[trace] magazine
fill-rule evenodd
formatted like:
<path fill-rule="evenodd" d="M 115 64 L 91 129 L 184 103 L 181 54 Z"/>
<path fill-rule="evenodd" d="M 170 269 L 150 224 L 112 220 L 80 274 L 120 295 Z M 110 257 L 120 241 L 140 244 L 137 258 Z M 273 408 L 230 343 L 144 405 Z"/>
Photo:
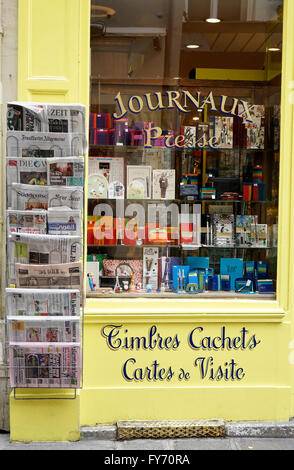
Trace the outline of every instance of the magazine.
<path fill-rule="evenodd" d="M 79 289 L 81 293 L 83 290 L 83 276 L 82 263 L 71 263 L 51 265 L 45 264 L 46 265 L 26 264 L 15 263 L 16 279 L 16 288 L 33 288 L 66 289 Z"/>
<path fill-rule="evenodd" d="M 47 234 L 47 212 L 42 210 L 36 211 L 26 211 L 8 210 L 6 212 L 6 216 L 7 232 L 25 233 L 38 234 Z"/>
<path fill-rule="evenodd" d="M 39 103 L 19 102 L 10 102 L 7 106 L 7 130 L 16 131 L 43 132 L 72 133 L 86 134 L 86 123 L 85 125 L 86 108 L 84 105 L 76 104 Z"/>
<path fill-rule="evenodd" d="M 48 317 L 37 318 L 31 317 L 23 317 L 21 318 L 13 315 L 7 317 L 8 327 L 8 332 L 9 340 L 13 342 L 46 342 L 51 343 L 74 342 L 80 342 L 81 337 L 80 318 L 75 316 L 74 318 L 68 317 L 66 320 L 63 316 L 56 319 Z"/>
<path fill-rule="evenodd" d="M 39 265 L 50 264 L 73 263 L 79 261 L 82 255 L 81 237 L 45 235 L 11 233 L 8 237 L 8 254 L 9 266 L 8 273 L 9 283 L 14 283 L 15 279 L 15 271 L 14 267 L 15 263 L 30 264 L 41 264 Z"/>
<path fill-rule="evenodd" d="M 6 288 L 6 315 L 27 316 L 80 316 L 80 294 L 79 290 L 67 290 L 29 289 Z"/>
<path fill-rule="evenodd" d="M 60 159 L 56 158 L 48 159 L 47 167 L 48 169 L 48 185 L 80 186 L 84 186 L 84 159 L 81 157 L 65 157 Z"/>
<path fill-rule="evenodd" d="M 53 157 L 57 158 L 69 156 L 74 156 L 85 155 L 87 151 L 87 146 L 84 134 L 73 134 L 59 133 L 39 132 L 7 131 L 6 142 L 6 153 L 7 157 L 12 157 L 53 158 Z"/>
<path fill-rule="evenodd" d="M 79 344 L 65 343 L 56 344 L 40 343 L 15 343 L 11 342 L 9 346 L 10 370 L 10 383 L 11 387 L 43 387 L 66 388 L 77 388 L 80 386 L 81 372 L 81 349 Z"/>
<path fill-rule="evenodd" d="M 251 226 L 251 238 L 252 246 L 257 247 L 262 247 L 267 248 L 268 246 L 268 225 L 266 224 L 256 224 L 252 225 Z"/>

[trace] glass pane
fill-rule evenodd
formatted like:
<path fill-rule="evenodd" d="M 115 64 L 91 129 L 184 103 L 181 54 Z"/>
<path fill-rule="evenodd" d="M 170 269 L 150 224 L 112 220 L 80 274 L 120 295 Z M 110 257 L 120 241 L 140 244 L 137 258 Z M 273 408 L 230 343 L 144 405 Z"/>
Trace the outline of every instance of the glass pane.
<path fill-rule="evenodd" d="M 91 32 L 91 86 L 90 151 L 88 162 L 88 273 L 87 286 L 89 296 L 156 297 L 217 297 L 252 298 L 256 299 L 275 298 L 277 263 L 277 245 L 282 30 L 283 4 L 282 0 L 204 0 L 200 2 L 189 0 L 149 0 L 147 9 L 144 0 L 92 1 Z"/>

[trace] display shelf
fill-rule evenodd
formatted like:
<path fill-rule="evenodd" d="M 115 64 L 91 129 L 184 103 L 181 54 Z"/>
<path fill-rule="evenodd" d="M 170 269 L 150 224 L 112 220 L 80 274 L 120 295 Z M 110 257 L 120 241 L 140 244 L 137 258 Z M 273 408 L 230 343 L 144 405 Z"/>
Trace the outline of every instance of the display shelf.
<path fill-rule="evenodd" d="M 232 291 L 224 292 L 226 291 L 209 291 L 196 294 L 182 294 L 171 292 L 164 292 L 142 293 L 138 292 L 134 293 L 101 293 L 97 293 L 93 292 L 87 295 L 90 298 L 101 298 L 105 297 L 114 298 L 164 298 L 193 299 L 205 299 L 216 298 L 216 293 L 218 298 L 228 299 L 243 299 L 266 300 L 274 300 L 277 296 L 274 294 L 261 294 L 257 293 L 251 294 L 239 294 Z"/>

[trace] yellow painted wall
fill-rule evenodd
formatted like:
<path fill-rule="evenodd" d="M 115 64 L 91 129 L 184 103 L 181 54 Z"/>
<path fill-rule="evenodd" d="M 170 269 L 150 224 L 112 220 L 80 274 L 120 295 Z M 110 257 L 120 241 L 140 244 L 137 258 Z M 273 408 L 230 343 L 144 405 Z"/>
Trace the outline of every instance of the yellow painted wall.
<path fill-rule="evenodd" d="M 90 65 L 89 61 L 90 25 L 90 0 L 18 0 L 18 101 L 80 103 L 89 106 L 89 77 Z M 20 441 L 61 441 L 78 440 L 80 433 L 80 398 L 78 390 L 77 396 L 73 399 L 74 390 L 44 390 L 32 389 L 28 390 L 20 389 L 15 394 L 11 393 L 10 402 L 10 424 L 11 440 Z"/>
<path fill-rule="evenodd" d="M 294 211 L 292 191 L 294 187 L 293 158 L 293 105 L 289 100 L 294 78 L 294 1 L 285 0 L 282 119 L 282 132 L 279 223 L 280 231 L 278 278 L 278 300 L 274 302 L 234 301 L 214 300 L 210 301 L 133 299 L 129 300 L 88 300 L 86 305 L 84 339 L 84 381 L 80 396 L 81 425 L 112 423 L 122 419 L 184 419 L 221 417 L 230 420 L 286 420 L 293 416 L 293 373 L 292 348 L 294 301 L 293 297 L 294 279 Z M 19 0 L 19 100 L 79 102 L 88 104 L 89 46 L 89 0 Z M 218 381 L 202 380 L 194 362 L 199 353 L 188 346 L 187 338 L 192 329 L 199 326 L 204 328 L 204 335 L 218 336 L 223 325 L 231 337 L 238 336 L 243 326 L 261 341 L 254 350 L 233 350 L 201 351 L 200 356 L 212 356 L 216 365 L 235 359 L 246 373 L 241 381 L 224 380 Z M 122 325 L 130 336 L 145 336 L 152 325 L 156 325 L 162 337 L 179 335 L 180 345 L 174 350 L 110 350 L 100 330 L 107 324 Z M 175 373 L 171 381 L 126 381 L 122 375 L 122 364 L 133 356 L 139 367 L 149 366 L 155 359 L 164 367 L 171 366 Z M 39 440 L 37 429 L 26 422 L 26 416 L 34 416 L 34 401 L 15 402 L 12 397 L 11 405 L 13 437 L 25 439 L 24 432 L 20 432 L 19 422 L 28 429 L 31 440 Z M 43 423 L 50 423 L 48 433 L 41 439 L 56 440 L 51 420 L 52 402 L 49 407 L 45 400 L 43 405 L 38 401 L 38 411 L 43 418 Z M 178 376 L 181 368 L 190 373 L 190 380 L 182 381 Z M 66 426 L 74 428 L 59 404 L 61 412 L 58 423 L 64 418 Z M 68 428 L 58 439 L 68 439 Z"/>

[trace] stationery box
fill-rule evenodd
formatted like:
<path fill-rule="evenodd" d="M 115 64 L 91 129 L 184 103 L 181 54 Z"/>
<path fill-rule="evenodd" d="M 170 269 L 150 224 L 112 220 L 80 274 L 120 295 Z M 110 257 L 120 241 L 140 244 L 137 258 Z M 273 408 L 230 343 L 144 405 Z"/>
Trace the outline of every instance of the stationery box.
<path fill-rule="evenodd" d="M 149 223 L 145 224 L 145 237 L 146 243 L 153 244 L 176 245 L 178 244 L 179 240 L 179 231 L 178 227 L 159 227 L 159 223 Z"/>
<path fill-rule="evenodd" d="M 111 127 L 111 116 L 109 113 L 105 113 L 103 114 L 96 114 L 95 127 L 95 128 L 100 129 L 110 129 Z"/>
<path fill-rule="evenodd" d="M 128 131 L 128 120 L 126 119 L 117 119 L 119 120 L 114 120 L 114 145 L 125 145 L 126 134 Z"/>
<path fill-rule="evenodd" d="M 194 257 L 188 256 L 187 259 L 187 263 L 190 267 L 192 269 L 208 269 L 209 267 L 209 257 Z"/>
<path fill-rule="evenodd" d="M 98 218 L 97 216 L 88 216 L 87 225 L 87 244 L 89 245 L 93 245 L 95 244 L 94 237 L 94 227 L 96 222 Z"/>
<path fill-rule="evenodd" d="M 220 274 L 223 275 L 229 275 L 230 277 L 230 290 L 235 290 L 235 280 L 238 278 L 243 278 L 243 259 L 233 258 L 221 258 L 220 263 Z"/>
<path fill-rule="evenodd" d="M 116 240 L 115 219 L 111 216 L 98 216 L 94 228 L 94 245 L 115 245 L 117 244 Z"/>
<path fill-rule="evenodd" d="M 249 201 L 252 200 L 252 183 L 244 183 L 243 186 L 243 200 Z"/>
<path fill-rule="evenodd" d="M 216 190 L 213 188 L 201 188 L 200 193 L 200 198 L 203 199 L 216 199 Z"/>
<path fill-rule="evenodd" d="M 158 261 L 159 265 L 158 272 L 159 282 L 159 286 L 163 283 L 168 282 L 169 287 L 172 288 L 173 284 L 173 266 L 176 266 L 181 265 L 181 258 L 177 257 L 170 257 L 162 256 L 164 257 L 160 257 Z"/>
<path fill-rule="evenodd" d="M 127 219 L 123 219 L 123 234 L 122 243 L 125 245 L 138 245 L 138 240 L 140 244 L 145 244 L 145 226 L 142 227 L 138 226 L 138 221 L 133 219 L 129 220 Z"/>
<path fill-rule="evenodd" d="M 107 129 L 95 129 L 94 132 L 94 144 L 97 145 L 109 145 L 109 134 Z"/>

